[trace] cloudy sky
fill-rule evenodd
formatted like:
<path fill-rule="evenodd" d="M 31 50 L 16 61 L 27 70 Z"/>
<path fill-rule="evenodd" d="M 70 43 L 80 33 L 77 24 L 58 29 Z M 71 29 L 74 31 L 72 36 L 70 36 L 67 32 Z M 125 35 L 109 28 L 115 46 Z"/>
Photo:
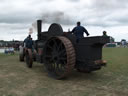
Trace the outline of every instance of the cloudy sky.
<path fill-rule="evenodd" d="M 107 32 L 107 34 L 114 37 L 116 41 L 121 41 L 119 40 L 124 39 L 128 40 L 128 0 L 0 0 L 0 40 L 11 40 L 13 39 L 18 40 L 22 40 L 27 36 L 29 32 L 29 28 L 33 27 L 34 31 L 32 35 L 32 36 L 35 40 L 37 35 L 36 32 L 36 28 L 35 23 L 37 19 L 41 19 L 43 20 L 42 31 L 46 31 L 50 25 L 50 24 L 55 22 L 60 23 L 65 31 L 66 31 L 70 28 L 71 30 L 75 25 L 77 21 L 81 21 L 82 25 L 86 27 L 90 34 L 90 36 L 97 36 L 102 35 L 102 33 L 105 29 Z"/>

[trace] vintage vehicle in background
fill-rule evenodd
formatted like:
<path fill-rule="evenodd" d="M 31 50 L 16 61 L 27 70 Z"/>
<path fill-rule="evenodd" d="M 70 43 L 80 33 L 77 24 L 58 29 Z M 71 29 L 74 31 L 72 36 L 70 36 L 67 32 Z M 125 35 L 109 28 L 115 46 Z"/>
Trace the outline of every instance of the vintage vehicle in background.
<path fill-rule="evenodd" d="M 38 20 L 37 23 L 38 39 L 35 41 L 34 48 L 35 51 L 33 53 L 31 49 L 28 49 L 22 48 L 19 57 L 20 55 L 20 61 L 24 61 L 24 57 L 28 67 L 31 68 L 35 57 L 36 62 L 38 62 L 43 63 L 48 72 L 53 78 L 58 79 L 62 79 L 66 77 L 71 73 L 73 69 L 76 69 L 81 72 L 90 72 L 95 71 L 101 69 L 101 67 L 106 65 L 106 61 L 102 60 L 102 49 L 103 45 L 109 42 L 109 37 L 97 36 L 89 37 L 85 37 L 81 39 L 80 39 L 78 43 L 76 41 L 76 36 L 69 32 L 63 32 L 63 30 L 60 24 L 56 24 L 56 23 L 51 24 L 48 30 L 48 31 L 41 32 L 42 22 L 41 20 Z"/>

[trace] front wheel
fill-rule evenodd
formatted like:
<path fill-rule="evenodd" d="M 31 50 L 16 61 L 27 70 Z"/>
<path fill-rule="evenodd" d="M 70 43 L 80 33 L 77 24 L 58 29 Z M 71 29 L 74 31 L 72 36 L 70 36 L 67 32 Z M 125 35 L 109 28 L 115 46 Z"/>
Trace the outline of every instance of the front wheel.
<path fill-rule="evenodd" d="M 24 61 L 24 56 L 25 56 L 24 52 L 25 52 L 23 47 L 21 45 L 19 53 L 19 61 L 22 61 L 20 62 Z"/>
<path fill-rule="evenodd" d="M 19 54 L 19 59 L 21 62 L 24 61 L 24 55 L 23 54 Z"/>
<path fill-rule="evenodd" d="M 32 50 L 31 49 L 27 49 L 25 56 L 26 58 L 26 64 L 28 68 L 32 68 L 33 61 Z"/>

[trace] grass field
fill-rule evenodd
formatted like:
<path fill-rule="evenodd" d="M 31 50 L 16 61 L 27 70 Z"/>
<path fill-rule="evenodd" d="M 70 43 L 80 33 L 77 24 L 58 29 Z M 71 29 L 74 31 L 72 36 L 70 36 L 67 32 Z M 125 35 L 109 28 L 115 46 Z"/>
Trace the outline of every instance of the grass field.
<path fill-rule="evenodd" d="M 128 48 L 104 48 L 103 51 L 103 58 L 108 61 L 107 67 L 102 68 L 101 70 L 91 73 L 90 74 L 80 73 L 74 70 L 70 77 L 68 79 L 64 80 L 55 80 L 47 76 L 47 72 L 45 71 L 44 66 L 38 63 L 34 63 L 33 67 L 32 69 L 28 69 L 25 64 L 26 63 L 20 62 L 19 62 L 18 58 L 18 54 L 14 55 L 10 55 L 0 54 L 0 96 L 128 96 Z"/>

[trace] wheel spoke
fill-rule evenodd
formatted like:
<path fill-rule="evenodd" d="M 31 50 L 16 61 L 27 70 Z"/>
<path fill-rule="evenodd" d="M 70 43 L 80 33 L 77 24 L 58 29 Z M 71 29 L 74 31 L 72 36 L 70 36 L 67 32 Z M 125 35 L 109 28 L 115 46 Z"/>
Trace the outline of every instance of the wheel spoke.
<path fill-rule="evenodd" d="M 53 48 L 54 50 L 58 51 L 58 46 L 56 38 L 54 41 L 53 39 L 53 45 L 54 43 Z"/>
<path fill-rule="evenodd" d="M 49 43 L 47 47 L 47 48 L 52 49 L 53 48 Z"/>
<path fill-rule="evenodd" d="M 64 54 L 65 52 L 64 48 L 63 50 L 60 51 L 59 54 L 60 55 Z"/>
<path fill-rule="evenodd" d="M 64 47 L 63 43 L 60 43 L 58 47 L 58 51 L 60 51 L 64 49 Z"/>

